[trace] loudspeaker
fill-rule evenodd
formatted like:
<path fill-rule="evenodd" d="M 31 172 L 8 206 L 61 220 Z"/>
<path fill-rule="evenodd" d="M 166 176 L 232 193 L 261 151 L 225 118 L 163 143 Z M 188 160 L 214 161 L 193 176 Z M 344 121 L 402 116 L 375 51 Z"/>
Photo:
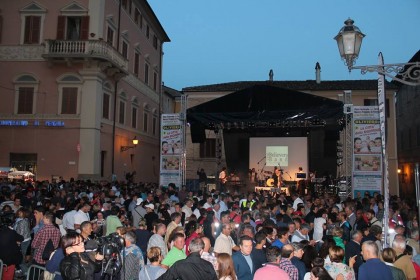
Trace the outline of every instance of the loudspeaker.
<path fill-rule="evenodd" d="M 205 129 L 204 125 L 200 124 L 191 124 L 191 137 L 192 143 L 204 143 L 206 140 Z"/>

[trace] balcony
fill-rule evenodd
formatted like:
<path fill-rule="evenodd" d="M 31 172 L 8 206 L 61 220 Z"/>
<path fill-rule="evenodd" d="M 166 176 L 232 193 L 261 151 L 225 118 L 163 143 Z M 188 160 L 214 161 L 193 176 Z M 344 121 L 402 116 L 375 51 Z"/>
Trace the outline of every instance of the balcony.
<path fill-rule="evenodd" d="M 45 40 L 45 49 L 42 57 L 46 59 L 51 63 L 58 62 L 65 62 L 70 65 L 76 61 L 89 61 L 97 60 L 100 62 L 99 67 L 107 74 L 111 76 L 118 73 L 124 76 L 128 75 L 128 60 L 121 55 L 117 50 L 104 41 L 92 40 L 75 41 L 71 40 Z"/>

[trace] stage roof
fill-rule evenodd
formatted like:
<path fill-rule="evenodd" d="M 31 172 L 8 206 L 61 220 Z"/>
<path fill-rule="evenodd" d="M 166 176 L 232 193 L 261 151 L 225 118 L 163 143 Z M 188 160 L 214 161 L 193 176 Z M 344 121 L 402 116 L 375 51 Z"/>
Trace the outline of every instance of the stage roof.
<path fill-rule="evenodd" d="M 255 85 L 248 88 L 241 90 L 232 93 L 196 106 L 187 110 L 187 120 L 192 125 L 192 130 L 197 127 L 208 129 L 223 129 L 228 128 L 251 129 L 266 128 L 305 127 L 328 126 L 337 130 L 339 129 L 339 120 L 343 118 L 343 102 L 302 92 L 265 85 Z"/>

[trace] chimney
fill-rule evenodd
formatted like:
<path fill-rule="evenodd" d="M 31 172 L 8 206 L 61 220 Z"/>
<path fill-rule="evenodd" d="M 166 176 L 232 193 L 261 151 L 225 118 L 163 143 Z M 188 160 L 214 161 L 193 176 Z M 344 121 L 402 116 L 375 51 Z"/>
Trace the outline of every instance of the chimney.
<path fill-rule="evenodd" d="M 316 65 L 315 69 L 316 71 L 315 70 L 316 74 L 316 83 L 319 84 L 321 83 L 321 68 L 319 62 L 317 62 Z"/>
<path fill-rule="evenodd" d="M 270 69 L 269 74 L 269 81 L 273 82 L 271 81 L 273 81 L 274 74 L 272 69 Z"/>

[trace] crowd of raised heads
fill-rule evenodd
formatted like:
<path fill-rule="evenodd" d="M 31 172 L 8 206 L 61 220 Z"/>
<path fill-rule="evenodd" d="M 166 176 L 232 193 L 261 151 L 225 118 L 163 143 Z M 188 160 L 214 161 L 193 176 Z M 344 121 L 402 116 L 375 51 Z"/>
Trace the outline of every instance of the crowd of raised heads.
<path fill-rule="evenodd" d="M 414 200 L 391 196 L 389 203 L 389 234 L 384 237 L 383 224 L 385 213 L 383 196 L 378 193 L 356 193 L 355 198 L 341 198 L 336 194 L 304 191 L 300 194 L 265 191 L 253 192 L 243 192 L 239 189 L 225 193 L 204 188 L 193 190 L 171 184 L 165 188 L 153 183 L 100 182 L 68 180 L 55 183 L 43 182 L 0 182 L 1 191 L 0 200 L 1 219 L 0 242 L 0 258 L 5 265 L 16 267 L 16 277 L 24 277 L 32 263 L 43 267 L 51 273 L 58 273 L 54 279 L 92 279 L 104 273 L 104 262 L 108 261 L 103 242 L 121 243 L 118 253 L 124 261 L 115 263 L 115 275 L 121 279 L 216 279 L 231 280 L 265 279 L 420 279 L 420 259 L 418 213 Z M 390 247 L 383 248 L 385 238 Z M 379 268 L 382 273 L 375 273 Z"/>

